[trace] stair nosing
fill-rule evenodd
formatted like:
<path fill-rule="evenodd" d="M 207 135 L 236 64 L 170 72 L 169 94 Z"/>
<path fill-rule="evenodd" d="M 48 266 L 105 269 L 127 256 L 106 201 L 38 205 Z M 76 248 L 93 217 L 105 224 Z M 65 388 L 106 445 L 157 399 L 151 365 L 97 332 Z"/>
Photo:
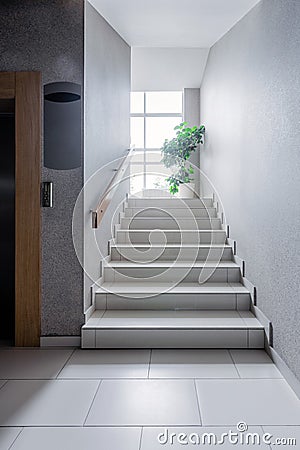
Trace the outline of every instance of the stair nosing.
<path fill-rule="evenodd" d="M 157 295 L 164 294 L 204 294 L 208 295 L 223 294 L 250 294 L 250 291 L 240 283 L 236 283 L 240 286 L 232 286 L 232 283 L 204 283 L 201 285 L 197 283 L 180 283 L 174 287 L 170 287 L 167 292 L 163 291 L 171 285 L 167 282 L 163 283 L 155 283 L 155 286 L 158 287 L 157 291 L 149 291 L 149 286 L 143 286 L 144 282 L 141 281 L 138 287 L 136 282 L 134 283 L 136 287 L 134 291 L 130 291 L 130 282 L 123 282 L 106 281 L 95 290 L 95 294 L 103 294 L 112 293 L 116 295 L 122 296 L 122 294 L 153 294 Z M 115 292 L 116 288 L 118 288 L 118 284 L 124 288 L 124 284 L 128 284 L 125 290 L 119 290 Z M 219 291 L 218 288 L 224 288 Z"/>
<path fill-rule="evenodd" d="M 226 231 L 221 229 L 210 229 L 212 230 L 206 229 L 184 229 L 180 230 L 176 229 L 160 229 L 156 228 L 158 229 L 117 229 L 117 233 L 120 232 L 152 232 L 157 230 L 162 231 L 166 233 L 173 232 L 181 232 L 179 233 L 186 232 L 199 232 L 199 233 L 203 232 L 208 233 L 215 232 L 219 232 L 226 233 Z"/>
<path fill-rule="evenodd" d="M 238 326 L 227 325 L 213 326 L 207 326 L 203 325 L 195 326 L 189 326 L 183 325 L 185 326 L 175 325 L 171 326 L 151 325 L 143 325 L 139 326 L 133 325 L 123 325 L 125 326 L 118 325 L 114 326 L 110 325 L 103 325 L 97 324 L 99 325 L 85 325 L 81 328 L 88 329 L 95 329 L 116 330 L 120 329 L 125 330 L 123 329 L 134 330 L 150 330 L 150 329 L 169 330 L 171 329 L 176 330 L 180 329 L 181 330 L 261 330 L 264 328 L 263 325 L 249 325 L 245 324 L 245 326 L 238 325 Z"/>
<path fill-rule="evenodd" d="M 111 244 L 111 247 L 124 248 L 126 247 L 131 248 L 145 248 L 143 247 L 152 248 L 179 248 L 177 247 L 184 248 L 195 248 L 195 245 L 191 244 L 179 244 L 181 243 L 175 244 L 169 244 L 171 243 L 163 244 L 150 244 L 144 243 L 146 244 L 136 243 L 118 243 L 113 240 L 110 240 Z M 200 244 L 196 246 L 198 249 L 205 248 L 226 248 L 228 249 L 233 248 L 228 244 Z"/>
<path fill-rule="evenodd" d="M 236 263 L 232 261 L 219 261 L 221 262 L 216 261 L 216 267 L 215 266 L 214 261 L 208 263 L 204 261 L 197 261 L 193 262 L 187 261 L 175 262 L 163 260 L 163 261 L 158 260 L 157 262 L 145 263 L 137 261 L 137 262 L 122 260 L 120 261 L 112 260 L 104 264 L 103 268 L 112 267 L 123 267 L 144 268 L 142 269 L 149 268 L 184 268 L 188 267 L 193 268 L 201 267 L 214 268 L 212 267 L 218 268 L 239 268 L 240 266 Z"/>

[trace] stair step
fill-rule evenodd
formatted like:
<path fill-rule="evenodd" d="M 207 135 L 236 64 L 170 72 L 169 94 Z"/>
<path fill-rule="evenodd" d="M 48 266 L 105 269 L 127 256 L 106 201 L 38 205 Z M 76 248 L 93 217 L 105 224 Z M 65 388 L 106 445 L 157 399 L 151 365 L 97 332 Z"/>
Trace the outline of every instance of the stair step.
<path fill-rule="evenodd" d="M 157 206 L 155 207 L 126 207 L 124 211 L 125 217 L 134 217 L 132 216 L 141 217 L 167 217 L 169 216 L 179 218 L 184 217 L 188 217 L 192 218 L 194 217 L 198 218 L 203 217 L 216 217 L 216 208 L 208 208 L 204 206 L 196 207 L 177 207 L 177 208 L 166 206 L 161 208 Z"/>
<path fill-rule="evenodd" d="M 203 261 L 197 261 L 193 263 L 189 261 L 182 261 L 178 262 L 170 261 L 158 261 L 147 264 L 145 267 L 166 268 L 173 266 L 174 267 L 185 267 L 189 266 L 201 268 L 204 267 L 216 267 L 216 264 L 212 262 L 207 263 Z M 144 267 L 144 265 L 138 262 L 130 261 L 111 261 L 107 262 L 108 267 L 121 268 L 136 267 L 134 268 Z M 231 261 L 227 261 L 218 263 L 217 262 L 217 266 L 223 268 L 233 268 L 240 267 L 235 262 Z"/>
<path fill-rule="evenodd" d="M 129 260 L 145 262 L 172 260 L 173 261 L 191 261 L 195 260 L 200 261 L 230 261 L 232 258 L 232 248 L 227 244 L 212 245 L 206 244 L 200 244 L 197 249 L 193 244 L 182 245 L 178 244 L 155 245 L 139 244 L 117 244 L 112 241 L 110 244 L 110 254 L 112 260 Z"/>
<path fill-rule="evenodd" d="M 124 262 L 117 262 L 111 261 L 104 268 L 103 276 L 105 281 L 116 282 L 138 281 L 142 279 L 145 281 L 151 281 L 152 283 L 169 282 L 198 282 L 203 283 L 208 281 L 215 282 L 239 282 L 241 275 L 239 266 L 232 262 L 222 263 L 186 262 L 174 263 L 170 262 L 158 263 L 156 262 L 147 264 Z"/>
<path fill-rule="evenodd" d="M 82 348 L 264 348 L 264 329 L 250 311 L 163 311 L 127 310 L 108 310 L 101 312 L 97 311 L 82 328 Z"/>
<path fill-rule="evenodd" d="M 131 282 L 105 282 L 95 290 L 96 294 L 99 293 L 111 292 L 110 288 L 113 288 L 113 292 L 118 294 L 137 293 L 147 293 L 151 294 L 156 293 L 161 293 L 170 287 L 170 283 L 153 283 L 149 281 L 133 281 Z M 211 292 L 226 293 L 230 292 L 235 293 L 249 293 L 248 289 L 240 283 L 206 283 L 202 284 L 196 283 L 180 283 L 175 286 L 173 286 L 171 290 L 169 289 L 169 293 L 192 293 L 205 292 L 209 293 Z"/>
<path fill-rule="evenodd" d="M 180 283 L 174 286 L 172 283 L 155 283 L 148 281 L 139 282 L 135 281 L 128 281 L 126 282 L 104 282 L 95 292 L 96 309 L 115 309 L 130 310 L 134 309 L 153 310 L 213 310 L 217 309 L 228 310 L 249 310 L 250 306 L 250 293 L 241 283 L 213 283 L 209 282 L 199 285 L 199 283 Z"/>
<path fill-rule="evenodd" d="M 221 220 L 218 218 L 193 218 L 151 217 L 134 217 L 132 218 L 126 217 L 121 219 L 121 229 L 139 230 L 152 229 L 171 230 L 221 230 Z"/>
<path fill-rule="evenodd" d="M 176 243 L 189 244 L 187 243 L 193 244 L 196 248 L 200 244 L 224 244 L 227 238 L 225 230 L 213 230 L 209 229 L 197 230 L 151 230 L 147 229 L 141 230 L 130 230 L 118 229 L 116 232 L 116 243 L 142 243 L 146 244 L 150 242 L 153 244 Z M 151 235 L 151 241 L 149 240 Z"/>
<path fill-rule="evenodd" d="M 151 197 L 147 197 L 139 198 L 129 197 L 128 202 L 128 207 L 148 207 L 146 206 L 161 207 L 165 206 L 174 207 L 198 207 L 204 206 L 209 207 L 213 207 L 213 202 L 212 198 L 200 198 L 202 199 L 194 198 L 190 199 L 186 198 L 178 199 L 180 198 L 173 198 L 159 197 L 155 198 Z"/>

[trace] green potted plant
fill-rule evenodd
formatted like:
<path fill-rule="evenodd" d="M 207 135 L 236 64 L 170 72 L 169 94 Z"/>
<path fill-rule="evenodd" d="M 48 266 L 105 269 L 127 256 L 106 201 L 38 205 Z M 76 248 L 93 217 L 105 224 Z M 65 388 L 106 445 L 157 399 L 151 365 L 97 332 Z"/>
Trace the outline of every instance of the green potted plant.
<path fill-rule="evenodd" d="M 166 139 L 161 149 L 162 157 L 162 162 L 167 168 L 171 168 L 173 172 L 171 176 L 166 179 L 169 186 L 169 190 L 171 194 L 175 194 L 179 192 L 179 187 L 184 184 L 190 183 L 194 180 L 190 177 L 194 172 L 192 165 L 188 161 L 192 153 L 196 151 L 199 144 L 203 144 L 203 139 L 205 131 L 205 127 L 202 125 L 198 127 L 196 126 L 189 128 L 186 121 L 173 128 L 176 132 L 176 137 L 170 140 Z"/>

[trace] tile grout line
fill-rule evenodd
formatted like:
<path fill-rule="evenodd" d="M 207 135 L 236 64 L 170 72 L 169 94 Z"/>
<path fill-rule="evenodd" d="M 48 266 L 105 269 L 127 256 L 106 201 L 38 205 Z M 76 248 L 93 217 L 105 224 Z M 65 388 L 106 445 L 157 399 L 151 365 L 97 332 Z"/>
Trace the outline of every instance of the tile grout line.
<path fill-rule="evenodd" d="M 139 450 L 143 449 L 142 448 L 142 441 L 143 437 L 144 427 L 141 427 L 140 439 L 139 444 Z"/>
<path fill-rule="evenodd" d="M 230 357 L 235 368 L 239 378 L 241 379 L 242 378 L 237 366 L 235 363 L 235 362 L 231 353 L 231 350 L 230 349 L 226 350 L 228 351 Z"/>
<path fill-rule="evenodd" d="M 195 391 L 197 404 L 199 416 L 200 422 L 200 426 L 203 426 L 202 419 L 202 417 L 200 407 L 200 400 L 198 394 L 196 383 L 196 379 L 193 379 L 194 383 L 194 387 Z"/>
<path fill-rule="evenodd" d="M 90 407 L 89 406 L 87 414 L 86 416 L 83 422 L 82 428 L 83 427 L 85 427 L 86 422 L 93 405 L 96 397 L 98 393 L 103 380 L 100 380 L 95 393 L 92 400 Z"/>
<path fill-rule="evenodd" d="M 9 380 L 5 379 L 0 381 L 4 381 L 3 385 L 0 387 L 0 392 L 4 387 L 10 380 L 8 379 Z"/>
<path fill-rule="evenodd" d="M 11 444 L 8 448 L 8 450 L 12 449 L 15 443 L 23 431 L 24 429 L 24 427 L 21 427 L 21 429 Z"/>
<path fill-rule="evenodd" d="M 150 349 L 150 356 L 148 370 L 147 379 L 149 379 L 151 365 L 152 363 L 152 353 L 153 349 Z"/>
<path fill-rule="evenodd" d="M 253 377 L 249 376 L 241 377 L 227 377 L 229 376 L 214 377 L 204 376 L 206 377 L 197 376 L 196 378 L 193 376 L 184 376 L 176 377 L 168 376 L 164 377 L 160 376 L 150 377 L 149 379 L 154 380 L 194 380 L 192 379 L 201 380 L 235 380 L 239 379 L 262 380 L 282 380 L 286 381 L 284 377 L 272 377 L 268 376 L 260 377 Z M 146 380 L 149 378 L 145 377 L 102 377 L 104 378 L 98 377 L 77 377 L 61 378 L 58 380 L 69 381 L 86 381 L 84 380 L 93 381 L 105 381 L 110 380 L 114 381 L 127 380 L 137 380 L 141 381 Z M 41 378 L 13 378 L 8 380 L 7 380 L 5 384 L 11 381 L 54 381 L 57 379 Z"/>
<path fill-rule="evenodd" d="M 44 425 L 46 424 L 38 425 L 22 425 L 18 426 L 14 425 L 1 425 L 0 429 L 5 428 L 11 429 L 12 428 L 22 428 L 22 431 L 26 429 L 35 429 L 48 428 L 66 429 L 64 428 L 73 429 L 78 429 L 109 428 L 115 429 L 122 428 L 126 428 L 130 429 L 135 428 L 161 428 L 165 427 L 165 424 L 143 424 L 143 427 L 139 424 L 115 424 L 104 424 L 88 425 L 84 426 L 80 425 L 50 425 Z M 199 427 L 204 428 L 216 428 L 233 427 L 237 424 L 227 424 L 223 425 L 217 424 L 209 424 L 205 425 L 193 424 L 183 424 L 178 425 L 177 423 L 168 425 L 169 428 L 180 428 L 184 427 L 189 428 Z M 283 428 L 281 427 L 290 428 L 299 428 L 299 425 L 282 424 L 275 423 L 271 424 L 263 425 L 254 423 L 256 424 L 250 424 L 249 427 L 254 427 L 261 428 L 266 427 Z"/>
<path fill-rule="evenodd" d="M 74 348 L 70 355 L 65 362 L 62 367 L 57 374 L 55 378 L 56 379 L 58 379 L 59 376 L 63 370 L 70 360 L 73 355 L 77 349 L 78 348 Z"/>

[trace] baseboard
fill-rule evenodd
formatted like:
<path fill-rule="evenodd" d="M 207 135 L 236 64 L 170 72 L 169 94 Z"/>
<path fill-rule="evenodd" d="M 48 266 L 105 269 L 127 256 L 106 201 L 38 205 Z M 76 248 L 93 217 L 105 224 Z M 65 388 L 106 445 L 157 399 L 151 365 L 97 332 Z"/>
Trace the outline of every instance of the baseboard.
<path fill-rule="evenodd" d="M 261 310 L 261 309 L 256 306 L 252 304 L 251 306 L 251 310 L 254 315 L 263 326 L 265 330 L 266 344 L 267 345 L 272 346 L 273 344 L 273 337 L 272 333 L 273 329 L 272 327 L 272 323 L 265 315 Z"/>
<path fill-rule="evenodd" d="M 81 345 L 81 337 L 79 336 L 41 336 L 40 339 L 40 346 L 43 347 L 80 347 Z"/>
<path fill-rule="evenodd" d="M 275 348 L 271 347 L 267 346 L 266 349 L 279 371 L 280 371 L 287 382 L 293 390 L 299 399 L 300 399 L 300 382 L 288 366 L 274 349 Z"/>

